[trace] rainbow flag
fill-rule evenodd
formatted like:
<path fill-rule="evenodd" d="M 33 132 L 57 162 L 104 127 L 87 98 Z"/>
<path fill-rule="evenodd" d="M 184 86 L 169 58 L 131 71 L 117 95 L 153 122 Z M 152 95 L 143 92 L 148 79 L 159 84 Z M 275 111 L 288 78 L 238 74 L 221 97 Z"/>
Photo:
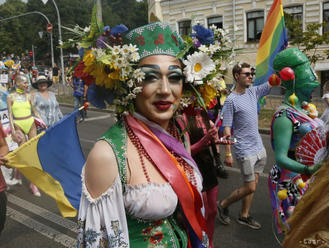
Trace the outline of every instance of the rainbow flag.
<path fill-rule="evenodd" d="M 14 168 L 18 168 L 21 173 L 31 182 L 51 197 L 56 200 L 58 208 L 64 217 L 72 217 L 76 216 L 79 206 L 82 187 L 81 177 L 81 173 L 85 160 L 81 147 L 76 126 L 76 119 L 78 114 L 78 110 L 76 110 L 68 115 L 51 127 L 30 140 L 6 156 L 8 160 L 7 165 Z"/>
<path fill-rule="evenodd" d="M 287 33 L 285 26 L 284 16 L 282 4 L 282 0 L 274 0 L 271 8 L 268 14 L 262 34 L 260 40 L 256 60 L 256 79 L 253 85 L 259 85 L 263 83 L 268 81 L 268 77 L 274 73 L 273 66 L 273 61 L 276 55 L 281 51 L 286 48 L 287 44 L 288 44 Z"/>

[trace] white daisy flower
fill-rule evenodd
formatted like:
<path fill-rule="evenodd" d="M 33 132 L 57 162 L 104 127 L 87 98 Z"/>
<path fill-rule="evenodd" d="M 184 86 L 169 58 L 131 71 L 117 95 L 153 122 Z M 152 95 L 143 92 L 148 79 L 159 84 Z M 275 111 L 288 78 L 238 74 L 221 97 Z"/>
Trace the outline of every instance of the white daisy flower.
<path fill-rule="evenodd" d="M 127 81 L 127 84 L 129 88 L 132 88 L 134 85 L 134 81 L 131 79 Z"/>
<path fill-rule="evenodd" d="M 186 65 L 184 69 L 184 73 L 188 82 L 192 82 L 197 85 L 203 83 L 202 81 L 209 73 L 215 69 L 215 65 L 211 58 L 205 53 L 199 52 L 195 52 L 194 54 L 190 55 L 187 56 L 187 60 L 182 61 Z"/>
<path fill-rule="evenodd" d="M 119 46 L 113 46 L 112 48 L 111 46 L 112 54 L 117 55 L 121 53 L 121 47 Z"/>
<path fill-rule="evenodd" d="M 135 93 L 130 93 L 126 96 L 126 100 L 130 100 L 136 98 L 136 97 Z"/>
<path fill-rule="evenodd" d="M 136 62 L 139 61 L 140 57 L 138 53 L 136 52 L 135 52 L 130 55 L 130 59 L 132 62 Z"/>
<path fill-rule="evenodd" d="M 130 50 L 129 46 L 125 44 L 125 46 L 124 44 L 121 50 L 121 52 L 123 56 L 127 56 L 130 52 Z"/>
<path fill-rule="evenodd" d="M 139 94 L 138 93 L 142 92 L 142 87 L 135 87 L 133 90 L 134 95 L 135 94 Z"/>
<path fill-rule="evenodd" d="M 209 51 L 212 55 L 213 54 L 217 51 L 217 49 L 216 45 L 211 44 L 209 47 Z"/>
<path fill-rule="evenodd" d="M 199 48 L 199 50 L 204 53 L 210 52 L 209 51 L 209 50 L 207 46 L 203 45 L 202 44 Z"/>
<path fill-rule="evenodd" d="M 138 49 L 136 45 L 130 44 L 129 45 L 129 49 L 131 53 L 134 53 L 138 51 Z"/>
<path fill-rule="evenodd" d="M 188 107 L 191 103 L 191 99 L 189 98 L 181 98 L 180 105 L 181 106 L 184 108 Z"/>
<path fill-rule="evenodd" d="M 138 82 L 142 82 L 144 80 L 145 74 L 141 69 L 136 69 L 133 74 L 133 76 L 137 81 Z"/>
<path fill-rule="evenodd" d="M 114 62 L 114 66 L 118 68 L 122 68 L 123 66 L 124 61 L 123 60 L 121 57 L 118 57 L 117 59 L 112 62 Z"/>

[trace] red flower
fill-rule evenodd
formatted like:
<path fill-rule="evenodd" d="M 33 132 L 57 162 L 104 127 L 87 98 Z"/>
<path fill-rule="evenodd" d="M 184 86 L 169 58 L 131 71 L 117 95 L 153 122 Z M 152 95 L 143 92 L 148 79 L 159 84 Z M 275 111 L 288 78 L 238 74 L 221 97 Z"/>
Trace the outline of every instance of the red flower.
<path fill-rule="evenodd" d="M 142 234 L 145 236 L 147 236 L 151 233 L 152 229 L 152 227 L 147 227 L 149 228 L 146 228 L 142 230 Z"/>
<path fill-rule="evenodd" d="M 161 241 L 164 237 L 163 233 L 161 232 L 157 232 L 157 233 L 150 237 L 149 241 L 153 244 L 155 245 L 156 244 L 160 243 Z"/>
<path fill-rule="evenodd" d="M 145 44 L 144 37 L 141 35 L 135 38 L 135 42 L 140 44 L 142 46 L 146 45 Z"/>
<path fill-rule="evenodd" d="M 159 33 L 158 38 L 158 39 L 154 41 L 154 43 L 155 45 L 164 44 L 163 34 L 161 33 Z"/>
<path fill-rule="evenodd" d="M 209 106 L 206 106 L 209 108 L 207 109 L 211 109 L 217 105 L 217 103 L 218 103 L 216 98 L 214 98 L 214 100 L 213 98 L 209 104 Z"/>
<path fill-rule="evenodd" d="M 80 61 L 78 65 L 75 67 L 73 75 L 74 77 L 81 78 L 82 82 L 83 81 L 89 86 L 93 83 L 95 82 L 95 78 L 92 76 L 87 73 L 89 72 L 84 72 L 85 66 L 84 62 L 82 61 Z"/>

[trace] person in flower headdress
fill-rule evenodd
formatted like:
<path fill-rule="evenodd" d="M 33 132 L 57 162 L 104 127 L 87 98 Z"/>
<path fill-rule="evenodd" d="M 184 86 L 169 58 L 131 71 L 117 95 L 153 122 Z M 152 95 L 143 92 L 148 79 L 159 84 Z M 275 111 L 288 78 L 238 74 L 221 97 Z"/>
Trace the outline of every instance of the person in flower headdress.
<path fill-rule="evenodd" d="M 319 86 L 316 75 L 310 65 L 308 58 L 301 51 L 296 48 L 288 48 L 276 55 L 273 64 L 274 69 L 276 73 L 282 80 L 282 85 L 285 89 L 285 97 L 283 102 L 274 115 L 271 127 L 271 139 L 272 145 L 275 155 L 275 164 L 270 172 L 269 179 L 269 187 L 272 205 L 274 220 L 278 233 L 287 232 L 289 228 L 287 221 L 289 217 L 293 212 L 295 207 L 307 189 L 307 176 L 309 176 L 319 169 L 321 163 L 314 165 L 308 166 L 296 160 L 296 147 L 298 143 L 306 134 L 320 126 L 320 124 L 315 117 L 307 109 L 307 102 L 310 102 L 312 93 L 315 88 Z"/>
<path fill-rule="evenodd" d="M 145 247 L 156 246 L 179 247 L 204 247 L 208 246 L 201 194 L 202 178 L 194 161 L 186 149 L 190 149 L 187 135 L 179 135 L 185 128 L 183 121 L 176 121 L 173 117 L 178 108 L 182 96 L 184 76 L 182 62 L 176 58 L 184 46 L 183 39 L 166 23 L 153 23 L 133 30 L 126 35 L 127 45 L 114 45 L 101 48 L 86 49 L 81 65 L 95 79 L 95 83 L 89 85 L 87 96 L 89 101 L 100 108 L 105 106 L 104 100 L 115 105 L 119 121 L 106 132 L 95 145 L 88 157 L 82 173 L 83 187 L 79 212 L 79 224 L 78 247 Z"/>

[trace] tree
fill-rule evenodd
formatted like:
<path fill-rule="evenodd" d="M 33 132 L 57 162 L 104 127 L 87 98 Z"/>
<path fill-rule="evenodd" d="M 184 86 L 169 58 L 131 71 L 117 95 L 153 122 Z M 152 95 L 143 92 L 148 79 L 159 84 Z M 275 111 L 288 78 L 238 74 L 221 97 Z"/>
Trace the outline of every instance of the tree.
<path fill-rule="evenodd" d="M 303 30 L 301 21 L 294 19 L 289 13 L 284 13 L 286 26 L 288 30 L 288 36 L 290 44 L 298 47 L 302 51 L 306 54 L 310 61 L 310 63 L 314 65 L 317 61 L 326 59 L 329 54 L 329 50 L 324 51 L 324 53 L 318 52 L 321 45 L 329 44 L 329 35 L 326 31 L 322 36 L 319 31 L 326 24 L 322 23 L 323 24 L 317 23 L 313 23 L 307 24 L 305 32 Z"/>
<path fill-rule="evenodd" d="M 46 21 L 41 15 L 33 14 L 8 21 L 0 22 L 0 53 L 5 54 L 13 53 L 19 55 L 31 50 L 32 44 L 37 47 L 36 52 L 36 58 L 37 64 L 44 60 L 49 66 L 51 62 L 49 56 L 50 50 L 50 38 L 46 31 Z M 108 25 L 112 27 L 121 23 L 126 25 L 130 29 L 143 25 L 147 23 L 147 0 L 139 2 L 135 0 L 102 0 L 103 14 L 103 19 L 104 25 Z M 5 18 L 14 16 L 28 12 L 35 11 L 39 11 L 46 15 L 53 25 L 54 54 L 55 58 L 59 56 L 58 41 L 58 29 L 57 14 L 54 6 L 50 0 L 47 4 L 43 4 L 41 0 L 30 0 L 26 3 L 19 0 L 6 0 L 5 4 L 0 5 L 0 17 Z M 95 0 L 55 0 L 60 13 L 62 26 L 73 27 L 77 24 L 81 27 L 89 26 L 91 18 L 91 11 Z M 62 28 L 62 37 L 64 41 L 69 39 L 73 35 Z M 76 49 L 65 49 L 64 54 L 77 53 Z M 42 31 L 44 34 L 42 38 L 39 37 L 38 32 Z"/>

